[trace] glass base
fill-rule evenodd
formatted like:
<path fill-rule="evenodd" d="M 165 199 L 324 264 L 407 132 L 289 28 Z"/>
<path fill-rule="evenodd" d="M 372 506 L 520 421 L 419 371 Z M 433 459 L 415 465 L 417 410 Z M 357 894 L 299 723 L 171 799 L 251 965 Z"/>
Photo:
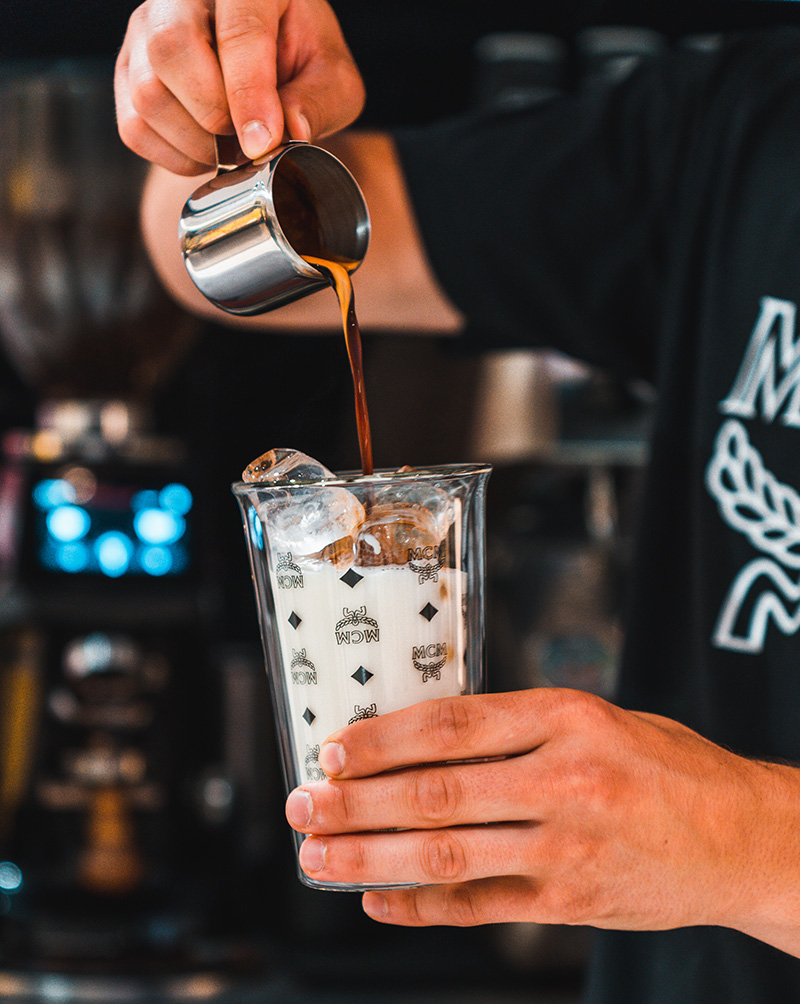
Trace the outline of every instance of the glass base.
<path fill-rule="evenodd" d="M 297 874 L 301 883 L 312 889 L 324 891 L 353 892 L 357 893 L 371 891 L 378 891 L 388 889 L 416 888 L 421 884 L 413 882 L 401 883 L 353 883 L 322 881 L 310 878 L 300 867 L 298 857 L 300 846 L 305 838 L 303 834 L 293 831 L 295 850 L 295 859 Z"/>
<path fill-rule="evenodd" d="M 380 891 L 385 890 L 415 888 L 419 887 L 420 883 L 350 883 L 317 881 L 312 879 L 298 867 L 297 872 L 300 882 L 309 888 L 321 891 L 362 893 L 369 891 Z"/>

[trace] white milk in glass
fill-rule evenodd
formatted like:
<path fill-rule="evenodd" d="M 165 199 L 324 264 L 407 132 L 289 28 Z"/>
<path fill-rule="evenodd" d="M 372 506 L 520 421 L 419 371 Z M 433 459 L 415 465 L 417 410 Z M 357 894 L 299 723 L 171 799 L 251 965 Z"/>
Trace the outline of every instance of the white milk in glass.
<path fill-rule="evenodd" d="M 396 710 L 421 701 L 464 693 L 466 688 L 465 647 L 465 572 L 442 565 L 439 546 L 408 547 L 406 563 L 372 566 L 353 563 L 343 567 L 276 549 L 270 551 L 270 576 L 292 742 L 303 781 L 323 778 L 318 762 L 319 746 L 333 732 L 352 722 Z"/>

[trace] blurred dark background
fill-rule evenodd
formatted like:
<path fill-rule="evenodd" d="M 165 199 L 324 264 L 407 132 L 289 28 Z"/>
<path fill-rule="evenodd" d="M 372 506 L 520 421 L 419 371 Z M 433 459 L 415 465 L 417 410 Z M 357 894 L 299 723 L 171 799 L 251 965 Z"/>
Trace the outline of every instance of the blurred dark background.
<path fill-rule="evenodd" d="M 437 0 L 408 0 L 403 6 L 374 0 L 348 0 L 332 3 L 366 80 L 369 97 L 363 123 L 379 125 L 428 120 L 467 106 L 471 89 L 474 42 L 487 33 L 505 31 L 551 32 L 567 38 L 591 24 L 649 26 L 674 39 L 688 33 L 746 29 L 773 24 L 798 22 L 800 15 L 793 0 L 699 0 L 690 4 L 660 0 L 496 0 L 492 3 L 467 5 Z M 13 59 L 116 55 L 130 14 L 137 4 L 131 0 L 86 0 L 73 4 L 57 3 L 52 0 L 5 0 L 0 6 L 0 57 Z"/>

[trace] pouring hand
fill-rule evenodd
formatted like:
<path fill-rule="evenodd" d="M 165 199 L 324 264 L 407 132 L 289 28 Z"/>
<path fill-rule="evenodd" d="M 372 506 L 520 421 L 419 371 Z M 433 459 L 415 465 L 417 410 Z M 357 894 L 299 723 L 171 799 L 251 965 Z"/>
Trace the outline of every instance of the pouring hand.
<path fill-rule="evenodd" d="M 310 140 L 325 136 L 353 122 L 365 102 L 363 84 L 332 9 L 322 0 L 146 0 L 133 12 L 117 62 L 115 80 L 118 127 L 123 141 L 135 152 L 177 174 L 195 175 L 216 165 L 212 135 L 236 132 L 245 154 L 254 159 L 288 139 Z"/>
<path fill-rule="evenodd" d="M 322 747 L 320 762 L 330 779 L 303 785 L 288 797 L 287 817 L 296 830 L 312 835 L 301 845 L 300 864 L 313 879 L 363 883 L 420 883 L 418 888 L 365 893 L 364 909 L 377 920 L 402 925 L 467 925 L 514 921 L 594 925 L 607 928 L 653 930 L 708 923 L 736 928 L 800 956 L 800 903 L 795 872 L 800 853 L 800 770 L 746 759 L 709 742 L 681 724 L 654 715 L 627 712 L 596 697 L 576 691 L 540 689 L 532 691 L 434 701 L 358 723 L 336 732 Z"/>

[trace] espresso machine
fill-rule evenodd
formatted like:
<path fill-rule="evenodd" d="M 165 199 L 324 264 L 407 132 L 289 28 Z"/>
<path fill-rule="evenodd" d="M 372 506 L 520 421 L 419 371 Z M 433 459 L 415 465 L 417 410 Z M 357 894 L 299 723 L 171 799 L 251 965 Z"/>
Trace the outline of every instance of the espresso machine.
<path fill-rule="evenodd" d="M 0 457 L 0 1000 L 40 1000 L 57 984 L 64 1000 L 217 999 L 238 981 L 264 975 L 263 933 L 255 900 L 271 844 L 265 820 L 273 779 L 263 665 L 256 647 L 227 641 L 221 622 L 219 555 L 202 456 L 183 437 L 163 432 L 154 420 L 153 395 L 194 344 L 196 324 L 167 299 L 152 273 L 138 233 L 138 204 L 145 168 L 116 138 L 109 66 L 83 61 L 44 68 L 19 66 L 0 73 L 0 109 L 4 132 L 0 155 L 0 336 L 3 354 L 31 392 L 33 419 L 23 427 L 4 429 Z"/>

